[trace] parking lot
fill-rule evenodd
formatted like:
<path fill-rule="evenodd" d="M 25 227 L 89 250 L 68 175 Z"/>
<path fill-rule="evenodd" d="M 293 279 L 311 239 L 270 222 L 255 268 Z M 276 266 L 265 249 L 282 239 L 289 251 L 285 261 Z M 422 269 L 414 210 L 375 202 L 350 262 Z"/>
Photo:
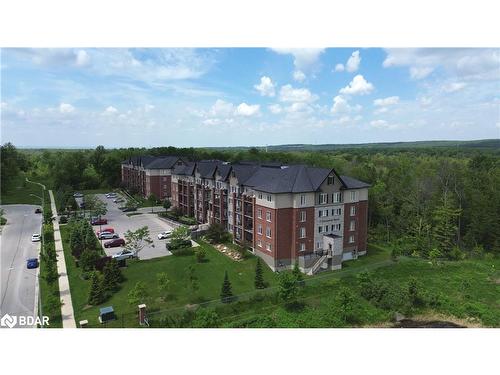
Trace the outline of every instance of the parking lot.
<path fill-rule="evenodd" d="M 150 236 L 153 240 L 153 246 L 147 245 L 139 252 L 139 259 L 150 259 L 164 256 L 171 255 L 171 252 L 167 250 L 165 245 L 166 241 L 157 239 L 158 234 L 164 231 L 173 229 L 168 223 L 158 218 L 156 214 L 152 214 L 150 208 L 143 208 L 133 213 L 141 213 L 137 215 L 128 216 L 118 208 L 124 203 L 114 203 L 112 199 L 106 198 L 104 194 L 97 194 L 98 198 L 107 203 L 107 214 L 103 216 L 108 220 L 108 224 L 101 228 L 112 227 L 121 238 L 124 238 L 124 233 L 128 230 L 134 231 L 144 226 L 148 227 L 150 232 Z M 107 255 L 111 255 L 121 250 L 117 247 L 115 248 L 104 249 Z M 99 231 L 99 226 L 94 226 L 95 231 Z M 106 239 L 101 242 L 106 242 Z"/>

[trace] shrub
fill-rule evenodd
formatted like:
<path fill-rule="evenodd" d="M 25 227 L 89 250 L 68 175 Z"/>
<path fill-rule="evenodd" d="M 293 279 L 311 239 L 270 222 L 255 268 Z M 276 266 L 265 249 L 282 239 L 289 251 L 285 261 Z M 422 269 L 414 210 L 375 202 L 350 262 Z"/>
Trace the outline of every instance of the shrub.
<path fill-rule="evenodd" d="M 219 316 L 214 310 L 202 308 L 196 311 L 195 318 L 192 323 L 192 327 L 203 328 L 213 328 L 218 327 L 219 323 Z"/>
<path fill-rule="evenodd" d="M 68 221 L 67 216 L 64 216 L 64 215 L 60 217 L 59 220 L 59 224 L 66 224 Z"/>
<path fill-rule="evenodd" d="M 449 258 L 452 260 L 462 260 L 465 258 L 465 254 L 458 246 L 454 246 L 449 254 Z"/>
<path fill-rule="evenodd" d="M 202 262 L 206 261 L 206 250 L 202 247 L 201 246 L 197 248 L 195 252 L 197 261 L 198 263 L 202 263 Z"/>

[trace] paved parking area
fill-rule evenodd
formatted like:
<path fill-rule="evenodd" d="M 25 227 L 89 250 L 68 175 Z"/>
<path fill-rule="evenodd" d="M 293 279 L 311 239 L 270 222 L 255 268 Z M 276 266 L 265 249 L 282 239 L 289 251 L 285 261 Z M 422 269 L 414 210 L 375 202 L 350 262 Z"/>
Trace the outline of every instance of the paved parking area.
<path fill-rule="evenodd" d="M 165 230 L 174 230 L 168 223 L 158 218 L 156 214 L 151 214 L 151 208 L 142 208 L 135 212 L 142 213 L 138 215 L 128 216 L 117 208 L 124 203 L 115 204 L 112 199 L 106 198 L 104 194 L 97 194 L 98 198 L 107 203 L 107 213 L 104 217 L 108 220 L 108 224 L 101 227 L 112 227 L 119 236 L 123 238 L 124 234 L 127 230 L 135 230 L 146 225 L 149 229 L 151 238 L 153 239 L 153 246 L 146 246 L 139 254 L 139 259 L 150 259 L 165 256 L 172 255 L 172 253 L 166 249 L 166 240 L 158 240 L 157 235 Z M 104 249 L 107 255 L 111 255 L 121 250 L 119 248 L 112 248 L 108 249 Z M 94 226 L 95 231 L 99 231 L 99 226 Z"/>

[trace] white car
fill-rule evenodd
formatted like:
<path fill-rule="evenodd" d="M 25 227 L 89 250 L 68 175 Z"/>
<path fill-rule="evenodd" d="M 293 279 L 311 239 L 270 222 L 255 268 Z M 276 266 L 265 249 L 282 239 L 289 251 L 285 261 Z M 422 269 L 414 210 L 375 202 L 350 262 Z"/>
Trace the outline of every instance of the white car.
<path fill-rule="evenodd" d="M 105 198 L 116 198 L 117 196 L 117 194 L 115 193 L 108 193 L 104 195 L 107 197 Z"/>
<path fill-rule="evenodd" d="M 112 255 L 112 259 L 114 259 L 117 261 L 123 260 L 136 257 L 136 252 L 134 251 L 127 250 L 123 250 L 119 252 Z"/>
<path fill-rule="evenodd" d="M 160 240 L 164 239 L 168 239 L 172 234 L 172 231 L 171 230 L 167 230 L 167 231 L 162 232 L 158 234 L 158 239 Z"/>
<path fill-rule="evenodd" d="M 99 233 L 98 237 L 100 240 L 103 239 L 110 239 L 119 238 L 119 235 L 116 233 L 107 232 L 103 231 L 102 233 Z"/>
<path fill-rule="evenodd" d="M 84 195 L 83 194 L 79 192 L 75 192 L 73 195 L 74 198 L 83 198 Z"/>
<path fill-rule="evenodd" d="M 39 234 L 33 234 L 31 240 L 33 242 L 37 242 L 41 241 L 41 235 Z"/>

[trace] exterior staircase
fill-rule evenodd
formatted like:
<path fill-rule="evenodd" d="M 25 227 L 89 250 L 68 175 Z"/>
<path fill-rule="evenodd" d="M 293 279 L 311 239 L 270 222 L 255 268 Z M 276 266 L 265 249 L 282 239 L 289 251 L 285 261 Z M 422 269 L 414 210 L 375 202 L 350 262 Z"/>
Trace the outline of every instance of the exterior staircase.
<path fill-rule="evenodd" d="M 324 254 L 326 255 L 323 255 L 312 265 L 307 273 L 309 275 L 313 275 L 318 272 L 319 269 L 324 262 L 327 261 L 328 257 L 328 254 Z"/>

